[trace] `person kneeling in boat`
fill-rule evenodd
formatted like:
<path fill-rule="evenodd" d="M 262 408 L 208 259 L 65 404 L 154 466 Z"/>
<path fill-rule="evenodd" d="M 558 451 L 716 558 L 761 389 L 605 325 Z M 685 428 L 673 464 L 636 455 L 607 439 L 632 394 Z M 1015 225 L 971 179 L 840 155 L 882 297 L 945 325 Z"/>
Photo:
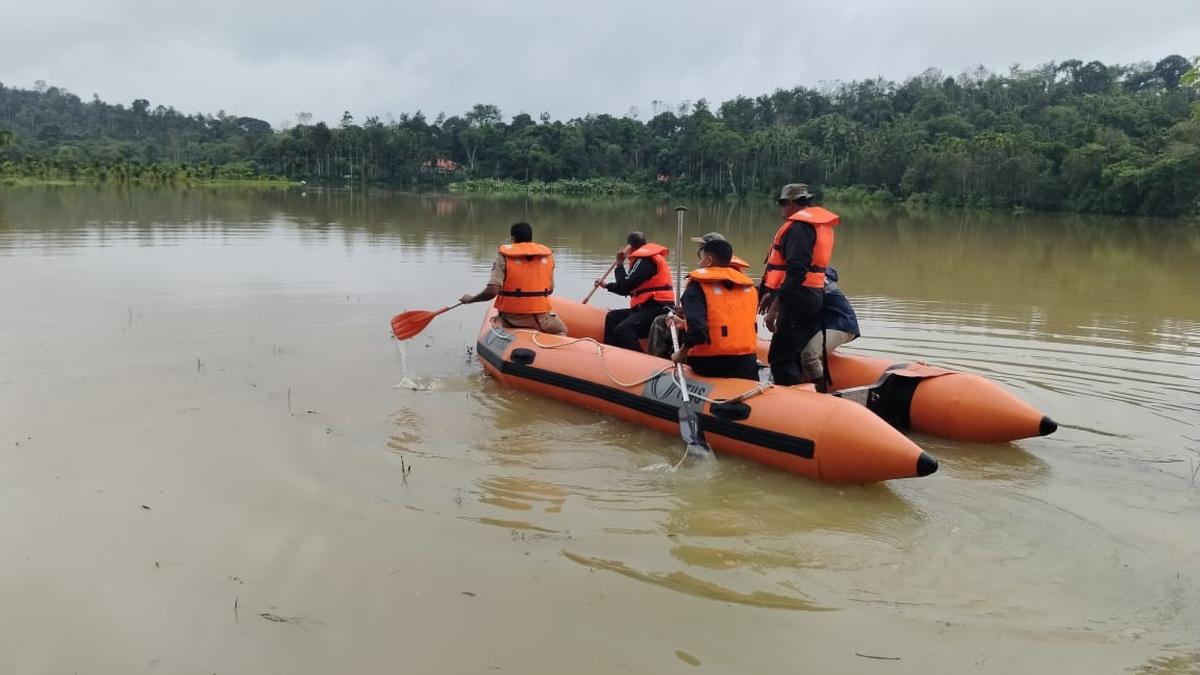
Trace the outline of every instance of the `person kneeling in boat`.
<path fill-rule="evenodd" d="M 836 269 L 830 266 L 825 270 L 824 303 L 821 316 L 821 330 L 812 337 L 801 351 L 800 363 L 807 382 L 819 383 L 826 387 L 830 384 L 825 378 L 825 360 L 821 359 L 822 350 L 827 355 L 833 352 L 836 348 L 861 336 L 856 314 L 847 297 L 837 284 L 838 276 Z"/>
<path fill-rule="evenodd" d="M 478 294 L 464 294 L 459 301 L 464 304 L 486 301 L 496 297 L 495 304 L 500 321 L 508 327 L 533 329 L 548 333 L 567 335 L 567 327 L 553 311 L 549 297 L 553 291 L 554 258 L 551 249 L 533 241 L 532 225 L 520 221 L 510 227 L 511 243 L 500 246 L 486 288 Z"/>
<path fill-rule="evenodd" d="M 656 317 L 650 328 L 646 353 L 663 358 L 671 358 L 673 351 L 669 329 L 667 325 L 667 315 Z M 702 254 L 703 244 L 716 240 L 727 241 L 720 232 L 710 232 L 700 237 L 692 237 L 690 240 L 701 245 L 696 252 L 698 257 Z M 750 266 L 746 261 L 733 254 L 728 266 L 740 272 L 744 272 Z"/>
<path fill-rule="evenodd" d="M 680 300 L 688 329 L 680 335 L 681 348 L 672 355 L 673 362 L 687 362 L 697 375 L 712 377 L 732 377 L 758 381 L 758 370 L 756 357 L 758 297 L 752 279 L 730 266 L 733 250 L 728 241 L 715 239 L 701 245 L 699 253 L 701 267 L 688 273 L 689 282 Z"/>
<path fill-rule="evenodd" d="M 605 344 L 641 352 L 639 340 L 648 336 L 652 322 L 675 302 L 670 270 L 666 260 L 668 249 L 656 243 L 647 243 L 644 234 L 635 230 L 627 236 L 627 246 L 631 251 L 627 256 L 631 263 L 627 273 L 622 264 L 626 257 L 624 248 L 617 254 L 616 281 L 605 285 L 607 292 L 630 297 L 630 309 L 611 310 L 606 314 L 603 340 Z"/>

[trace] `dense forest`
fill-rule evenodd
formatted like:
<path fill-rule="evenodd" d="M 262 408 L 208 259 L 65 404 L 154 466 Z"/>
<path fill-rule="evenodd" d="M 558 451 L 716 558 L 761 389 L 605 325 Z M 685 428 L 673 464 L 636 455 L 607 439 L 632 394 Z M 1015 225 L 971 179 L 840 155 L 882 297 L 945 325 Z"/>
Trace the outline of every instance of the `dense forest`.
<path fill-rule="evenodd" d="M 789 181 L 805 181 L 840 197 L 941 205 L 1170 215 L 1200 212 L 1200 88 L 1195 61 L 1172 55 L 1152 64 L 1114 65 L 1074 60 L 1000 74 L 979 70 L 950 78 L 934 69 L 900 83 L 877 79 L 812 88 L 800 87 L 714 105 L 704 100 L 668 106 L 656 101 L 646 120 L 635 109 L 622 117 L 600 114 L 564 121 L 521 113 L 506 120 L 494 105 L 480 104 L 465 114 L 429 119 L 420 112 L 358 121 L 349 111 L 332 127 L 302 112 L 282 130 L 249 116 L 187 114 L 140 98 L 128 106 L 88 100 L 40 81 L 30 90 L 0 86 L 0 176 L 79 180 L 194 180 L 280 176 L 322 183 L 361 182 L 412 189 L 440 189 L 452 184 L 468 189 L 542 189 L 551 184 L 580 190 L 643 191 L 711 195 L 762 195 Z"/>

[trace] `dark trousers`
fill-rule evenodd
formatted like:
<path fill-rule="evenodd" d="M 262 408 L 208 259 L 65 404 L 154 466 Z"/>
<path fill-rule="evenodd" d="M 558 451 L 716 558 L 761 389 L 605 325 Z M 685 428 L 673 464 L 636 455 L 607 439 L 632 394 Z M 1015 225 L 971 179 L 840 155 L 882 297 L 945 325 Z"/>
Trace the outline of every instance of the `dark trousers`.
<path fill-rule="evenodd" d="M 807 343 L 820 329 L 820 322 L 824 294 L 823 289 L 812 289 L 804 287 L 786 299 L 780 298 L 781 308 L 768 353 L 768 360 L 774 382 L 784 387 L 805 382 L 801 365 L 801 353 Z"/>
<path fill-rule="evenodd" d="M 696 356 L 688 356 L 687 363 L 695 373 L 702 376 L 736 378 L 759 381 L 757 359 L 755 353 L 746 355 Z"/>
<path fill-rule="evenodd" d="M 603 342 L 606 344 L 636 351 L 641 351 L 639 340 L 648 336 L 653 320 L 665 312 L 665 308 L 669 306 L 655 301 L 647 301 L 633 309 L 610 310 L 607 314 L 605 320 Z"/>

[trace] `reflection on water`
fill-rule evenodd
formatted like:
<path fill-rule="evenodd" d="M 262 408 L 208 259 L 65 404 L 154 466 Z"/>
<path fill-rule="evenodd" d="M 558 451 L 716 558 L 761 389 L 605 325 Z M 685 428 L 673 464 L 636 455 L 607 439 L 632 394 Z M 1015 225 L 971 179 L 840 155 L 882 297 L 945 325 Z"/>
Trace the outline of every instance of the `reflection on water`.
<path fill-rule="evenodd" d="M 1054 436 L 1012 444 L 975 445 L 915 436 L 942 464 L 932 478 L 868 486 L 827 486 L 727 458 L 670 472 L 643 469 L 679 458 L 679 440 L 535 395 L 505 389 L 484 374 L 471 353 L 483 307 L 462 307 L 439 317 L 399 352 L 387 339 L 387 320 L 400 310 L 436 308 L 480 287 L 509 222 L 528 219 L 557 254 L 557 290 L 582 298 L 631 228 L 673 247 L 674 203 L 651 200 L 568 200 L 310 191 L 0 189 L 0 428 L 9 454 L 0 456 L 8 518 L 1 548 L 44 561 L 49 589 L 77 555 L 25 530 L 39 526 L 85 540 L 90 532 L 26 520 L 33 493 L 85 522 L 95 505 L 78 500 L 123 480 L 121 496 L 150 518 L 172 508 L 152 499 L 159 489 L 179 495 L 179 523 L 152 544 L 124 547 L 88 584 L 101 589 L 197 526 L 191 513 L 222 512 L 223 564 L 237 568 L 250 545 L 263 547 L 261 578 L 285 578 L 278 602 L 300 605 L 331 560 L 349 560 L 356 591 L 316 608 L 372 607 L 400 561 L 424 554 L 439 562 L 416 575 L 423 594 L 493 574 L 509 574 L 522 601 L 491 617 L 492 649 L 518 638 L 532 602 L 566 625 L 589 612 L 593 585 L 639 604 L 614 621 L 745 627 L 742 640 L 795 630 L 758 608 L 821 610 L 815 643 L 836 643 L 831 626 L 896 616 L 913 625 L 971 627 L 985 637 L 942 641 L 941 659 L 1000 641 L 1042 669 L 1107 644 L 1129 650 L 1121 668 L 1194 673 L 1200 622 L 1200 590 L 1190 571 L 1200 566 L 1200 493 L 1190 468 L 1200 463 L 1200 303 L 1195 302 L 1200 233 L 1186 221 L 843 208 L 835 261 L 866 332 L 852 350 L 961 368 L 995 379 L 1063 424 Z M 723 231 L 743 257 L 757 262 L 777 224 L 772 203 L 689 203 L 688 234 Z M 724 670 L 772 671 L 789 662 L 766 648 L 737 663 L 714 660 Z M 27 571 L 0 574 L 5 596 L 27 600 Z M 123 513 L 90 529 L 109 542 L 127 537 Z M 378 626 L 397 622 L 416 592 L 379 608 Z M 49 631 L 36 622 L 0 626 L 20 639 Z M 422 604 L 426 642 L 446 609 Z M 931 671 L 961 672 L 961 663 L 930 657 Z M 184 471 L 170 449 L 195 442 Z M 190 586 L 177 600 L 187 606 L 209 596 Z M 130 598 L 153 597 L 146 589 L 115 583 Z M 573 581 L 552 588 L 533 581 L 553 574 Z M 211 560 L 195 574 L 227 578 Z M 600 292 L 592 302 L 615 308 L 621 300 Z M 403 553 L 378 548 L 395 542 L 412 543 Z"/>
<path fill-rule="evenodd" d="M 799 597 L 790 597 L 759 590 L 742 593 L 697 578 L 685 572 L 678 571 L 666 573 L 640 572 L 621 562 L 579 555 L 564 550 L 562 553 L 565 558 L 591 568 L 609 571 L 650 584 L 667 588 L 674 591 L 718 601 L 749 605 L 766 608 L 817 611 L 828 610 Z"/>

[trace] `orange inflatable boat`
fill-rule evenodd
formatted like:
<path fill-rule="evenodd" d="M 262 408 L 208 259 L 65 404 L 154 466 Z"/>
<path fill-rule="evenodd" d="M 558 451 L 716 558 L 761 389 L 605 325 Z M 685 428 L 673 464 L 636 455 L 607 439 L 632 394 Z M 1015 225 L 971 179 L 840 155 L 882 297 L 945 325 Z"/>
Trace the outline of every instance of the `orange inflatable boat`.
<path fill-rule="evenodd" d="M 716 451 L 737 455 L 793 473 L 828 482 L 870 482 L 929 475 L 938 469 L 937 461 L 866 408 L 846 400 L 817 393 L 811 386 L 784 387 L 760 386 L 748 380 L 687 375 L 687 386 L 708 442 Z M 679 433 L 679 410 L 682 400 L 671 363 L 667 359 L 600 344 L 593 335 L 576 332 L 574 321 L 566 319 L 573 336 L 562 336 L 499 326 L 492 308 L 484 320 L 478 337 L 477 352 L 486 370 L 505 385 L 528 390 L 675 435 Z M 570 315 L 576 319 L 592 308 L 574 303 L 581 310 Z M 597 319 L 602 330 L 603 310 L 595 310 Z"/>
<path fill-rule="evenodd" d="M 980 376 L 916 362 L 892 362 L 884 359 L 860 355 L 840 354 L 835 351 L 829 356 L 829 367 L 835 395 L 853 400 L 865 406 L 896 427 L 962 441 L 977 442 L 1006 442 L 1053 433 L 1058 428 L 1055 422 L 996 383 Z M 760 342 L 760 359 L 765 361 L 768 342 Z"/>
<path fill-rule="evenodd" d="M 829 357 L 829 368 L 835 396 L 859 403 L 898 429 L 914 431 L 951 439 L 974 442 L 1003 442 L 1050 434 L 1057 429 L 1057 423 L 994 382 L 980 376 L 914 362 L 893 362 L 880 358 L 835 352 Z M 561 297 L 553 297 L 554 308 L 570 329 L 572 335 L 602 339 L 605 310 Z M 759 340 L 759 361 L 766 363 L 769 340 Z"/>

